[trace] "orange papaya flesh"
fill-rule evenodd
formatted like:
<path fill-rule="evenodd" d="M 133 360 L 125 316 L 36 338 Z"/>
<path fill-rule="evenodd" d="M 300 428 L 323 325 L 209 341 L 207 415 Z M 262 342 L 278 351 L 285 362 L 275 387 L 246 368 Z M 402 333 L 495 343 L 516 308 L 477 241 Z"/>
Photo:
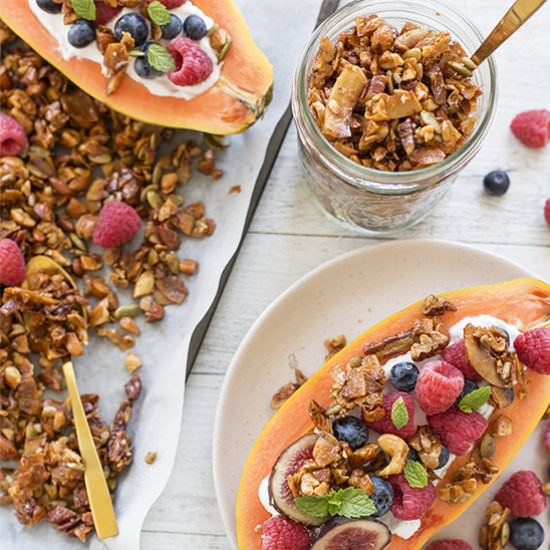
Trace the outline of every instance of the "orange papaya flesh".
<path fill-rule="evenodd" d="M 321 367 L 282 407 L 265 426 L 248 455 L 242 474 L 236 505 L 236 524 L 239 550 L 259 550 L 261 546 L 261 533 L 256 528 L 270 517 L 258 499 L 258 489 L 261 481 L 269 475 L 272 467 L 281 453 L 287 446 L 312 429 L 308 413 L 308 405 L 313 398 L 325 407 L 330 403 L 330 390 L 333 383 L 330 372 L 335 365 L 345 363 L 355 356 L 362 354 L 364 344 L 377 342 L 408 328 L 418 319 L 422 318 L 422 302 L 418 302 L 378 323 L 357 338 Z M 524 278 L 500 283 L 444 293 L 441 294 L 457 306 L 457 312 L 447 312 L 442 318 L 444 325 L 450 327 L 464 317 L 485 314 L 492 315 L 510 324 L 518 324 L 524 327 L 550 314 L 550 285 L 536 279 Z M 527 395 L 523 400 L 515 399 L 512 405 L 505 409 L 505 414 L 511 418 L 513 423 L 513 436 L 497 440 L 496 453 L 491 461 L 503 472 L 534 430 L 550 403 L 550 377 L 529 371 L 527 376 L 528 382 Z M 491 484 L 480 486 L 475 493 L 467 502 L 460 504 L 446 504 L 438 499 L 421 521 L 421 526 L 413 536 L 406 540 L 393 534 L 388 550 L 419 549 L 439 530 L 462 514 Z M 461 457 L 452 463 L 443 480 L 444 484 L 465 462 L 468 457 Z"/>
<path fill-rule="evenodd" d="M 220 80 L 206 92 L 190 100 L 173 97 L 162 97 L 151 94 L 145 86 L 129 77 L 124 78 L 119 88 L 111 96 L 106 93 L 107 79 L 102 73 L 100 65 L 90 60 L 78 59 L 64 59 L 58 48 L 57 41 L 39 21 L 29 6 L 28 0 L 0 0 L 0 19 L 37 52 L 84 91 L 116 111 L 142 121 L 161 126 L 193 130 L 220 135 L 234 134 L 246 130 L 261 116 L 271 99 L 273 80 L 273 69 L 266 57 L 256 45 L 241 13 L 233 0 L 194 0 L 194 4 L 230 34 L 231 44 L 223 63 Z"/>

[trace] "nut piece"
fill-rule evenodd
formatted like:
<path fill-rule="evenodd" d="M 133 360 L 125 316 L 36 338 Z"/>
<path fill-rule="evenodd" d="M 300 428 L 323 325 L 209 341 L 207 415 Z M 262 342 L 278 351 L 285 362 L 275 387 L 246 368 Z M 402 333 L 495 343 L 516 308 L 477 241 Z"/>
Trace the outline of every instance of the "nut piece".
<path fill-rule="evenodd" d="M 125 358 L 124 365 L 127 370 L 132 374 L 142 366 L 143 362 L 139 356 L 133 352 L 128 352 Z"/>
<path fill-rule="evenodd" d="M 146 464 L 151 465 L 156 461 L 157 457 L 157 452 L 147 452 L 145 456 L 144 461 Z"/>
<path fill-rule="evenodd" d="M 494 421 L 492 425 L 490 430 L 491 434 L 495 437 L 506 437 L 513 434 L 513 425 L 512 420 L 508 417 L 504 415 L 499 415 Z"/>
<path fill-rule="evenodd" d="M 377 473 L 382 477 L 388 477 L 394 475 L 399 475 L 403 470 L 406 463 L 409 450 L 409 446 L 404 440 L 397 436 L 392 434 L 382 434 L 377 441 L 378 445 L 385 453 L 389 455 L 391 459 L 389 464 Z"/>
<path fill-rule="evenodd" d="M 328 352 L 328 353 L 325 357 L 326 361 L 327 360 L 334 355 L 344 348 L 347 344 L 347 340 L 344 335 L 340 335 L 329 339 L 324 340 L 324 345 Z"/>
<path fill-rule="evenodd" d="M 502 550 L 508 542 L 510 534 L 509 524 L 507 523 L 510 516 L 510 510 L 496 501 L 490 502 L 485 511 L 485 521 L 480 530 L 479 542 L 481 547 L 488 550 Z"/>
<path fill-rule="evenodd" d="M 453 303 L 443 299 L 435 295 L 429 295 L 425 300 L 423 304 L 423 315 L 430 317 L 434 317 L 443 315 L 446 311 L 456 311 L 457 309 Z"/>

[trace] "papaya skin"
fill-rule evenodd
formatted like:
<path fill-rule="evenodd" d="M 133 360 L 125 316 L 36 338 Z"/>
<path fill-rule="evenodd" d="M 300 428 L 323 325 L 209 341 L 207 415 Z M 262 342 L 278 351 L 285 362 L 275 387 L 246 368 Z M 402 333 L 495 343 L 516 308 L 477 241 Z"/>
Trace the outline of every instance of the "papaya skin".
<path fill-rule="evenodd" d="M 233 0 L 195 0 L 194 4 L 201 9 L 221 27 L 228 31 L 232 42 L 223 64 L 220 81 L 204 93 L 190 100 L 156 96 L 147 91 L 145 86 L 128 77 L 124 78 L 119 88 L 111 95 L 106 94 L 107 78 L 101 74 L 101 66 L 95 62 L 73 58 L 66 61 L 58 51 L 57 41 L 38 20 L 30 8 L 27 0 L 1 0 L 0 5 L 0 19 L 52 65 L 74 82 L 78 87 L 114 110 L 138 120 L 161 126 L 194 130 L 219 135 L 233 134 L 245 131 L 261 116 L 271 99 L 273 80 L 273 69 L 266 57 L 256 45 L 241 13 Z"/>
<path fill-rule="evenodd" d="M 313 398 L 323 406 L 329 405 L 332 382 L 330 371 L 335 365 L 347 362 L 354 356 L 362 354 L 363 344 L 376 342 L 411 327 L 414 321 L 422 317 L 422 300 L 396 313 L 370 328 L 328 361 L 287 401 L 265 426 L 248 455 L 243 471 L 236 504 L 236 524 L 239 550 L 261 550 L 261 532 L 254 530 L 270 517 L 259 501 L 258 490 L 261 481 L 267 476 L 282 450 L 312 428 L 308 413 L 308 404 Z M 495 284 L 448 292 L 440 294 L 457 305 L 457 312 L 447 312 L 441 319 L 447 328 L 466 316 L 473 316 L 485 313 L 501 319 L 510 324 L 519 324 L 524 328 L 533 322 L 550 314 L 550 285 L 532 278 L 522 278 Z M 522 400 L 516 399 L 503 413 L 510 417 L 513 423 L 513 436 L 497 439 L 496 451 L 492 460 L 501 472 L 505 470 L 537 425 L 550 403 L 550 377 L 528 371 L 527 396 Z M 480 486 L 471 499 L 461 504 L 446 504 L 438 499 L 421 521 L 421 526 L 412 538 L 406 540 L 394 535 L 387 550 L 419 549 L 439 530 L 456 519 L 491 485 Z M 443 481 L 444 484 L 467 460 L 467 456 L 456 460 L 452 463 Z M 500 413 L 496 410 L 489 422 Z"/>

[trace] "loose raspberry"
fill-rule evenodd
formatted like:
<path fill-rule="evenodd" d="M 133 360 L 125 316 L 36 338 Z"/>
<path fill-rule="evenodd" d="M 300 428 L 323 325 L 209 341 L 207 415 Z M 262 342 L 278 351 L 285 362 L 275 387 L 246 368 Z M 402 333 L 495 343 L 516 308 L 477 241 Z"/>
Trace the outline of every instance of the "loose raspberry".
<path fill-rule="evenodd" d="M 511 124 L 511 129 L 516 138 L 520 140 L 526 146 L 534 148 L 540 148 L 545 146 L 550 140 L 550 111 L 545 109 L 540 110 L 533 110 L 524 112 L 517 115 L 513 120 Z"/>
<path fill-rule="evenodd" d="M 546 223 L 550 226 L 550 198 L 546 200 L 544 210 L 544 215 Z"/>
<path fill-rule="evenodd" d="M 282 516 L 277 516 L 269 519 L 262 525 L 262 550 L 306 550 L 310 548 L 311 540 L 311 535 L 307 528 L 300 524 Z"/>
<path fill-rule="evenodd" d="M 443 413 L 432 416 L 428 416 L 428 423 L 432 431 L 440 436 L 443 443 L 450 452 L 460 456 L 468 453 L 473 447 L 475 443 L 483 434 L 487 428 L 488 422 L 482 415 L 476 412 L 466 413 L 454 408 Z"/>
<path fill-rule="evenodd" d="M 432 542 L 425 547 L 425 550 L 473 550 L 472 546 L 468 543 L 464 541 L 457 539 L 443 539 Z"/>
<path fill-rule="evenodd" d="M 545 428 L 543 438 L 544 446 L 547 452 L 550 453 L 550 421 L 548 421 Z"/>
<path fill-rule="evenodd" d="M 542 374 L 550 375 L 550 328 L 535 328 L 517 336 L 514 342 L 514 347 L 520 360 L 528 368 Z"/>
<path fill-rule="evenodd" d="M 130 206 L 118 200 L 112 200 L 104 205 L 100 212 L 93 234 L 93 240 L 95 244 L 104 248 L 110 248 L 117 247 L 132 239 L 141 227 L 141 221 L 135 210 Z"/>
<path fill-rule="evenodd" d="M 174 9 L 183 5 L 187 0 L 159 0 L 166 8 L 171 9 L 169 10 Z M 154 0 L 146 0 L 146 3 L 150 3 Z"/>
<path fill-rule="evenodd" d="M 7 286 L 20 286 L 25 279 L 26 274 L 25 261 L 22 251 L 16 242 L 10 239 L 0 240 L 0 284 Z"/>
<path fill-rule="evenodd" d="M 115 18 L 122 10 L 122 7 L 112 7 L 108 5 L 101 1 L 96 1 L 96 18 L 95 23 L 98 25 L 105 25 Z"/>
<path fill-rule="evenodd" d="M 542 513 L 545 509 L 547 505 L 547 500 L 542 488 L 542 482 L 535 473 L 531 471 L 518 471 L 508 479 L 496 494 L 495 499 L 502 505 L 507 507 L 511 510 L 511 514 L 517 517 L 525 517 L 536 516 Z"/>
<path fill-rule="evenodd" d="M 464 378 L 475 381 L 480 381 L 482 378 L 472 366 L 469 361 L 465 345 L 464 340 L 460 340 L 443 349 L 442 356 L 443 360 L 460 370 L 463 374 Z"/>
<path fill-rule="evenodd" d="M 6 114 L 0 112 L 0 157 L 7 156 L 19 156 L 24 152 L 28 145 L 28 140 L 24 130 L 17 120 Z"/>
<path fill-rule="evenodd" d="M 445 411 L 451 407 L 464 388 L 464 376 L 460 370 L 444 361 L 432 361 L 423 367 L 418 378 L 416 386 L 416 396 L 422 410 L 428 415 L 434 415 Z"/>
<path fill-rule="evenodd" d="M 388 477 L 394 491 L 394 500 L 391 509 L 391 511 L 396 518 L 404 520 L 421 519 L 436 499 L 436 491 L 434 486 L 430 482 L 425 488 L 412 488 L 406 480 L 403 475 Z"/>
<path fill-rule="evenodd" d="M 179 86 L 187 86 L 199 84 L 208 78 L 213 70 L 213 65 L 211 60 L 205 52 L 196 42 L 186 37 L 181 36 L 174 39 L 168 43 L 167 47 L 174 57 L 176 67 L 175 71 L 168 73 L 168 77 L 171 82 Z"/>
<path fill-rule="evenodd" d="M 394 391 L 384 396 L 384 407 L 385 415 L 383 419 L 375 422 L 367 422 L 368 426 L 380 434 L 388 433 L 396 435 L 405 439 L 409 439 L 415 435 L 417 427 L 414 420 L 415 412 L 415 404 L 413 399 L 409 393 Z M 396 428 L 391 419 L 392 408 L 394 403 L 400 398 L 403 398 L 408 414 L 408 423 L 401 429 Z"/>

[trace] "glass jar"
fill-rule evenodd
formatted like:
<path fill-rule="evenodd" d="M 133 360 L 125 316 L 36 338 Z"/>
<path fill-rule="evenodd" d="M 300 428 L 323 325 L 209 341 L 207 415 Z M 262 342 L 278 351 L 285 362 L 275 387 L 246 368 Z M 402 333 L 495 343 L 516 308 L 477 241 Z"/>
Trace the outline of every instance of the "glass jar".
<path fill-rule="evenodd" d="M 299 137 L 301 167 L 303 178 L 324 211 L 347 227 L 366 234 L 396 232 L 417 223 L 444 197 L 460 171 L 478 152 L 492 122 L 496 104 L 496 68 L 491 58 L 475 70 L 473 78 L 483 91 L 479 99 L 477 116 L 479 120 L 474 131 L 460 148 L 440 163 L 424 168 L 403 172 L 386 172 L 361 166 L 337 151 L 320 132 L 308 106 L 308 80 L 322 36 L 327 36 L 334 42 L 340 33 L 353 28 L 355 16 L 375 13 L 399 29 L 407 20 L 427 27 L 450 32 L 453 39 L 458 40 L 471 56 L 483 39 L 480 32 L 463 13 L 452 7 L 434 0 L 357 0 L 346 5 L 325 21 L 313 34 L 295 74 L 292 102 L 293 114 Z"/>

